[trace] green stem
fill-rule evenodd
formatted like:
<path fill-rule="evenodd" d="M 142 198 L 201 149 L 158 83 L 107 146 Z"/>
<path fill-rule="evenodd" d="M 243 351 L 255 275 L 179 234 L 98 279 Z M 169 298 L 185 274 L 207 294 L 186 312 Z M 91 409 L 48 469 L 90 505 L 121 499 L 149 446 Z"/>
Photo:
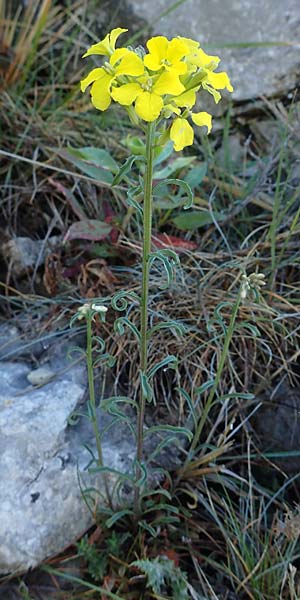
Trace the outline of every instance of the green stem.
<path fill-rule="evenodd" d="M 147 124 L 146 139 L 146 165 L 144 179 L 144 194 L 143 217 L 143 247 L 142 270 L 141 313 L 141 324 L 140 329 L 141 335 L 140 358 L 140 371 L 146 375 L 148 360 L 148 342 L 147 338 L 148 324 L 148 306 L 149 284 L 149 255 L 151 251 L 152 211 L 152 192 L 153 170 L 153 164 L 156 122 L 152 122 Z M 137 461 L 136 476 L 136 481 L 138 482 L 141 476 L 140 464 L 143 458 L 143 433 L 145 410 L 146 400 L 141 385 L 140 400 L 137 416 L 137 452 L 136 457 Z M 140 510 L 140 485 L 136 482 L 134 493 L 134 508 L 135 516 L 138 517 Z"/>
<path fill-rule="evenodd" d="M 213 386 L 212 386 L 207 400 L 204 407 L 201 417 L 199 421 L 187 456 L 176 483 L 178 483 L 184 474 L 185 469 L 193 457 L 210 410 L 213 403 L 216 391 L 218 387 L 226 360 L 228 356 L 229 347 L 234 333 L 235 322 L 237 317 L 241 301 L 241 289 L 234 305 L 226 335 L 217 370 Z"/>
<path fill-rule="evenodd" d="M 91 414 L 91 419 L 96 443 L 97 453 L 97 465 L 100 467 L 104 467 L 101 437 L 98 426 L 97 419 L 96 403 L 94 382 L 93 361 L 93 354 L 92 345 L 93 341 L 92 328 L 92 315 L 88 314 L 86 318 L 87 328 L 87 345 L 86 349 L 89 395 L 89 402 Z M 111 507 L 111 499 L 106 474 L 104 472 L 104 484 L 107 499 Z"/>

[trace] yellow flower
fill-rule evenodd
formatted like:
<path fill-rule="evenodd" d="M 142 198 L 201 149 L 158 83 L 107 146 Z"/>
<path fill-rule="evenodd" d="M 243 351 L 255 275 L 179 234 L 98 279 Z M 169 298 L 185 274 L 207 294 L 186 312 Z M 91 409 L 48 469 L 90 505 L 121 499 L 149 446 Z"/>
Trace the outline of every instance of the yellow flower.
<path fill-rule="evenodd" d="M 230 80 L 226 72 L 214 73 L 220 61 L 220 57 L 206 54 L 200 47 L 200 44 L 197 42 L 188 38 L 179 38 L 189 47 L 189 53 L 185 59 L 188 65 L 188 74 L 198 72 L 189 82 L 187 78 L 184 84 L 191 87 L 200 83 L 201 86 L 213 96 L 217 104 L 221 98 L 221 94 L 216 90 L 226 89 L 231 93 L 233 90 Z M 199 88 L 199 85 L 196 90 L 197 92 Z"/>
<path fill-rule="evenodd" d="M 171 95 L 175 96 L 181 94 L 185 89 L 178 76 L 173 73 L 165 71 L 161 75 L 154 77 L 144 75 L 135 82 L 122 85 L 118 87 L 113 87 L 111 91 L 111 95 L 115 101 L 122 105 L 129 106 L 135 102 L 135 111 L 140 118 L 148 122 L 154 121 L 160 116 L 164 103 L 162 96 Z"/>
<path fill-rule="evenodd" d="M 185 147 L 193 144 L 194 138 L 194 130 L 185 117 L 180 116 L 175 118 L 171 126 L 170 131 L 170 138 L 173 142 L 175 151 L 180 151 Z M 190 113 L 191 118 L 194 123 L 199 126 L 206 126 L 208 130 L 207 134 L 211 131 L 212 123 L 212 116 L 208 113 L 203 111 L 198 113 Z"/>
<path fill-rule="evenodd" d="M 111 31 L 104 39 L 96 44 L 92 45 L 83 56 L 82 58 L 92 55 L 98 55 L 111 56 L 115 50 L 115 45 L 118 38 L 123 32 L 127 32 L 129 29 L 116 28 Z"/>
<path fill-rule="evenodd" d="M 216 103 L 218 103 L 221 97 L 221 94 L 215 90 L 226 89 L 230 92 L 234 91 L 230 81 L 230 80 L 226 72 L 221 72 L 217 73 L 210 71 L 206 68 L 206 75 L 202 82 L 202 87 L 207 90 L 211 94 L 212 94 Z"/>
<path fill-rule="evenodd" d="M 128 75 L 129 76 L 141 76 L 144 72 L 144 67 L 142 59 L 135 54 L 134 52 L 124 48 L 121 48 L 114 51 L 109 60 L 103 67 L 93 69 L 81 82 L 81 90 L 83 93 L 92 82 L 91 94 L 92 104 L 98 109 L 103 111 L 107 109 L 111 102 L 111 86 L 118 76 Z"/>
<path fill-rule="evenodd" d="M 149 54 L 144 57 L 144 63 L 147 68 L 152 71 L 158 71 L 163 68 L 167 71 L 176 73 L 178 75 L 184 74 L 187 70 L 187 64 L 181 60 L 189 53 L 189 49 L 182 39 L 175 38 L 170 41 L 165 36 L 157 36 L 150 39 L 146 44 L 149 51 Z"/>
<path fill-rule="evenodd" d="M 118 37 L 128 29 L 115 28 L 102 41 L 91 46 L 84 56 L 96 54 L 106 57 L 103 65 L 92 70 L 81 82 L 81 89 L 83 93 L 90 84 L 92 104 L 98 109 L 104 111 L 110 106 L 112 99 L 127 108 L 130 117 L 137 125 L 139 118 L 147 122 L 152 122 L 160 117 L 169 118 L 173 113 L 177 117 L 171 127 L 171 138 L 174 142 L 175 149 L 179 150 L 192 143 L 193 139 L 192 128 L 185 116 L 190 116 L 195 124 L 206 125 L 209 131 L 211 127 L 211 116 L 204 112 L 194 113 L 189 112 L 196 102 L 196 95 L 201 87 L 213 95 L 217 103 L 221 97 L 220 90 L 234 91 L 226 72 L 214 72 L 220 61 L 219 56 L 212 56 L 205 53 L 198 42 L 181 36 L 170 40 L 163 36 L 155 36 L 147 42 L 148 55 L 143 51 L 126 48 L 115 48 Z"/>
<path fill-rule="evenodd" d="M 207 55 L 200 47 L 199 42 L 183 37 L 178 38 L 183 41 L 189 49 L 189 54 L 185 57 L 190 70 L 194 71 L 198 68 L 211 68 L 213 69 L 217 67 L 220 61 L 220 57 L 216 56 Z"/>

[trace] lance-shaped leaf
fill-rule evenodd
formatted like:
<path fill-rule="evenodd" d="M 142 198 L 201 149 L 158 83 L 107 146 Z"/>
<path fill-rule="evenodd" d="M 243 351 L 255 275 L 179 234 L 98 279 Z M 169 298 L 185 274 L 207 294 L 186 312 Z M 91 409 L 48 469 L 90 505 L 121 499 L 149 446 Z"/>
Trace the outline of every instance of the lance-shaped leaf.
<path fill-rule="evenodd" d="M 68 230 L 64 238 L 63 243 L 73 240 L 78 239 L 83 239 L 93 241 L 99 241 L 104 239 L 108 236 L 112 229 L 112 227 L 110 224 L 96 220 L 90 219 L 89 220 L 79 221 L 72 224 Z"/>
<path fill-rule="evenodd" d="M 169 447 L 174 444 L 178 443 L 178 438 L 174 436 L 166 436 L 156 447 L 153 451 L 147 458 L 147 464 L 154 460 L 154 459 L 165 447 L 169 446 Z"/>
<path fill-rule="evenodd" d="M 174 278 L 174 266 L 180 264 L 179 258 L 177 254 L 173 250 L 167 249 L 162 249 L 154 252 L 149 255 L 149 270 L 153 263 L 157 260 L 161 261 L 166 273 L 167 279 L 167 283 L 160 285 L 160 289 L 166 289 L 170 285 Z"/>
<path fill-rule="evenodd" d="M 153 400 L 154 392 L 153 394 L 153 389 L 149 381 L 148 377 L 144 372 L 140 370 L 140 376 L 141 388 L 143 396 L 148 402 L 152 402 Z"/>
<path fill-rule="evenodd" d="M 203 162 L 205 163 L 200 163 L 195 166 L 191 169 L 188 172 L 184 179 L 190 186 L 193 189 L 199 186 L 202 181 L 206 175 L 207 173 L 207 163 Z"/>
<path fill-rule="evenodd" d="M 148 377 L 149 379 L 153 377 L 154 375 L 159 369 L 168 367 L 169 368 L 176 369 L 178 366 L 178 359 L 176 356 L 172 355 L 167 355 L 164 359 L 160 361 L 150 369 L 148 373 Z"/>
<path fill-rule="evenodd" d="M 193 211 L 186 214 L 180 214 L 174 218 L 172 222 L 180 229 L 185 230 L 193 230 L 204 226 L 213 223 L 213 217 L 217 222 L 221 221 L 225 218 L 224 214 L 218 212 L 214 212 L 214 214 L 207 210 L 201 211 Z"/>
<path fill-rule="evenodd" d="M 160 164 L 166 160 L 172 155 L 173 151 L 173 142 L 169 141 L 161 147 L 160 148 L 154 159 L 154 163 L 153 161 L 154 166 L 156 166 Z"/>
<path fill-rule="evenodd" d="M 137 210 L 141 217 L 142 215 L 143 217 L 143 209 L 142 205 L 135 199 L 137 198 L 142 194 L 143 190 L 143 186 L 139 185 L 138 187 L 131 189 L 128 190 L 127 195 L 127 202 L 129 206 L 131 206 Z"/>
<path fill-rule="evenodd" d="M 153 196 L 155 197 L 158 193 L 159 189 L 166 185 L 172 184 L 178 186 L 181 190 L 185 192 L 187 196 L 187 200 L 185 204 L 184 205 L 184 209 L 187 209 L 191 207 L 193 203 L 193 193 L 191 189 L 191 188 L 187 182 L 181 179 L 174 178 L 169 178 L 159 182 L 159 183 L 154 186 L 153 191 Z"/>
<path fill-rule="evenodd" d="M 132 155 L 128 157 L 115 176 L 112 182 L 112 186 L 119 184 L 122 179 L 126 176 L 128 172 L 130 172 L 135 161 L 136 162 L 145 162 L 145 157 L 141 156 L 136 156 Z"/>
<path fill-rule="evenodd" d="M 195 156 L 188 156 L 186 157 L 181 157 L 177 158 L 172 161 L 165 167 L 160 170 L 155 170 L 153 176 L 154 179 L 164 179 L 171 178 L 169 177 L 184 168 L 188 166 L 195 161 Z M 185 180 L 186 182 L 186 177 Z"/>
<path fill-rule="evenodd" d="M 107 519 L 105 523 L 108 528 L 110 528 L 117 522 L 125 516 L 130 516 L 132 515 L 132 511 L 129 509 L 124 509 L 114 513 L 109 519 Z"/>
<path fill-rule="evenodd" d="M 123 335 L 125 331 L 125 327 L 123 326 L 127 326 L 135 336 L 138 342 L 140 343 L 141 339 L 140 333 L 135 325 L 126 317 L 119 317 L 114 323 L 114 328 L 115 332 L 121 334 L 119 335 Z"/>
<path fill-rule="evenodd" d="M 113 183 L 113 174 L 116 170 L 116 165 L 111 156 L 110 161 L 106 160 L 102 154 L 103 160 L 100 166 L 95 164 L 95 162 L 90 160 L 91 156 L 86 153 L 87 148 L 80 149 L 76 149 L 69 147 L 68 150 L 62 150 L 58 148 L 56 150 L 57 154 L 58 154 L 73 164 L 85 174 L 92 178 L 109 186 Z M 109 156 L 105 151 L 101 152 Z M 110 166 L 108 168 L 108 162 L 110 162 Z M 98 153 L 102 150 L 98 149 Z"/>
<path fill-rule="evenodd" d="M 152 327 L 148 330 L 147 335 L 148 339 L 150 339 L 153 333 L 159 330 L 164 329 L 168 329 L 172 331 L 173 331 L 180 336 L 184 335 L 186 331 L 186 327 L 182 324 L 174 320 L 169 320 L 171 321 L 165 321 L 157 324 Z"/>
<path fill-rule="evenodd" d="M 135 482 L 137 486 L 141 487 L 142 486 L 147 482 L 147 478 L 148 474 L 146 466 L 144 463 L 136 459 L 133 462 L 133 468 L 136 472 L 140 472 L 141 474 L 140 478 Z"/>
<path fill-rule="evenodd" d="M 153 426 L 145 430 L 144 435 L 145 437 L 151 434 L 155 433 L 164 432 L 166 431 L 174 434 L 186 436 L 187 437 L 189 441 L 191 441 L 193 437 L 193 433 L 191 431 L 184 427 L 168 425 L 166 424 L 161 424 L 163 425 Z"/>
<path fill-rule="evenodd" d="M 197 415 L 196 413 L 194 404 L 190 396 L 187 392 L 187 391 L 182 388 L 177 388 L 178 390 L 185 400 L 187 404 L 189 409 L 188 421 L 189 423 L 190 418 L 192 419 L 193 423 L 193 428 L 195 431 L 197 424 Z"/>
<path fill-rule="evenodd" d="M 135 303 L 140 302 L 140 299 L 138 295 L 134 292 L 123 290 L 118 291 L 113 297 L 111 301 L 111 305 L 113 309 L 121 312 L 127 309 L 129 300 L 136 302 Z"/>

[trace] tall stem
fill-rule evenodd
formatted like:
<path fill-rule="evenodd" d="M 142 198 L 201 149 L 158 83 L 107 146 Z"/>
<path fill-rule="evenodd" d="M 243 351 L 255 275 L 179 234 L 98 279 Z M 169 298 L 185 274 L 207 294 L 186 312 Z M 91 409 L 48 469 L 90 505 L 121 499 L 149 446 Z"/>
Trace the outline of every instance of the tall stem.
<path fill-rule="evenodd" d="M 212 386 L 207 400 L 203 409 L 203 411 L 194 434 L 193 440 L 190 447 L 188 454 L 177 479 L 176 483 L 177 485 L 182 478 L 188 465 L 193 458 L 197 446 L 204 426 L 206 422 L 208 415 L 214 400 L 215 394 L 219 385 L 225 363 L 227 359 L 230 345 L 233 337 L 235 324 L 241 301 L 241 290 L 240 290 L 236 301 L 234 305 L 221 354 L 213 386 Z"/>
<path fill-rule="evenodd" d="M 97 463 L 98 467 L 104 467 L 101 437 L 97 421 L 96 403 L 94 382 L 93 361 L 93 351 L 92 346 L 93 342 L 92 327 L 92 317 L 89 313 L 86 320 L 87 324 L 87 344 L 86 349 L 89 395 L 89 400 L 92 424 L 96 443 L 97 453 Z M 111 506 L 111 500 L 107 478 L 107 474 L 104 472 L 104 483 L 106 496 L 110 506 Z"/>
<path fill-rule="evenodd" d="M 144 179 L 144 194 L 143 217 L 143 247 L 141 304 L 140 308 L 141 312 L 141 322 L 140 331 L 141 335 L 140 358 L 140 368 L 142 373 L 146 374 L 148 361 L 148 341 L 147 337 L 148 325 L 148 307 L 149 285 L 149 256 L 151 249 L 152 215 L 152 193 L 153 167 L 155 128 L 156 123 L 155 122 L 147 124 L 146 141 L 146 165 Z M 138 482 L 141 476 L 140 464 L 143 457 L 143 432 L 145 409 L 146 400 L 141 385 L 140 395 L 140 399 L 137 416 L 137 458 L 136 481 Z M 134 493 L 134 511 L 137 518 L 140 511 L 140 486 L 136 482 Z"/>

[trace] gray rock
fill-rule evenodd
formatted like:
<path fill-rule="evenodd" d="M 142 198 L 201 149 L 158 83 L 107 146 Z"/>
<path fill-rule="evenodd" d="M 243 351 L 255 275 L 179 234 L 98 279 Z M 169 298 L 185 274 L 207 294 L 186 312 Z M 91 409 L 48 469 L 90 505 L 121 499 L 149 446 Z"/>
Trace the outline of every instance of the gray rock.
<path fill-rule="evenodd" d="M 233 100 L 251 99 L 263 95 L 270 96 L 283 94 L 296 87 L 300 79 L 300 67 L 299 48 L 292 42 L 299 42 L 300 14 L 300 0 L 287 0 L 283 3 L 275 0 L 205 0 L 186 0 L 174 10 L 172 10 L 162 18 L 158 16 L 174 4 L 173 0 L 157 0 L 153 3 L 146 0 L 130 0 L 129 4 L 139 18 L 143 18 L 152 26 L 152 32 L 170 37 L 180 35 L 198 40 L 206 51 L 221 56 L 221 70 L 227 70 L 234 86 Z M 279 46 L 259 47 L 238 47 L 231 49 L 221 48 L 223 44 L 245 43 L 248 42 L 276 42 Z"/>
<path fill-rule="evenodd" d="M 57 553 L 74 541 L 92 524 L 93 518 L 83 499 L 78 482 L 79 474 L 84 489 L 88 486 L 95 486 L 101 495 L 103 484 L 98 474 L 91 475 L 85 470 L 90 460 L 90 454 L 82 445 L 87 444 L 95 452 L 93 435 L 89 421 L 82 417 L 75 426 L 68 425 L 68 421 L 74 410 L 84 403 L 85 389 L 85 370 L 83 365 L 77 364 L 43 387 L 32 389 L 27 380 L 30 368 L 26 363 L 1 362 L 0 367 L 0 457 L 0 572 L 21 572 L 37 565 L 47 557 Z M 134 449 L 127 430 L 116 427 L 111 429 L 103 445 L 105 463 L 111 467 L 123 471 L 129 470 L 134 454 Z M 62 370 L 62 361 L 59 350 L 56 354 L 56 362 Z M 102 424 L 108 424 L 108 415 L 101 415 Z M 48 365 L 52 370 L 56 367 L 54 361 Z"/>
<path fill-rule="evenodd" d="M 31 385 L 35 386 L 39 386 L 47 384 L 50 381 L 55 377 L 55 372 L 50 369 L 48 368 L 50 367 L 40 367 L 31 371 L 27 374 L 27 379 Z"/>
<path fill-rule="evenodd" d="M 253 420 L 253 427 L 257 437 L 257 442 L 262 452 L 281 453 L 286 453 L 286 456 L 278 457 L 274 456 L 272 460 L 281 469 L 290 475 L 292 475 L 300 471 L 300 456 L 294 455 L 300 452 L 299 444 L 300 434 L 300 389 L 290 387 L 287 382 L 283 382 L 273 390 L 268 390 L 256 399 L 262 403 Z"/>
<path fill-rule="evenodd" d="M 93 523 L 93 513 L 96 505 L 103 506 L 105 502 L 104 481 L 99 473 L 91 473 L 86 469 L 92 457 L 87 447 L 96 455 L 94 435 L 91 423 L 86 417 L 78 417 L 76 424 L 70 425 L 70 418 L 73 414 L 86 412 L 86 368 L 80 354 L 72 355 L 73 364 L 66 357 L 71 342 L 57 339 L 42 356 L 43 364 L 35 370 L 25 362 L 0 361 L 0 573 L 24 571 L 39 564 L 51 555 L 55 555 L 79 538 Z M 127 426 L 119 422 L 112 426 L 112 417 L 102 411 L 98 411 L 99 428 L 109 428 L 103 438 L 104 465 L 123 473 L 131 472 L 135 453 L 134 440 Z M 180 464 L 180 448 L 174 443 L 158 453 L 152 463 L 171 470 Z M 146 436 L 145 453 L 150 457 L 163 438 L 156 433 Z M 86 499 L 91 509 L 89 512 L 80 490 L 78 475 L 83 490 L 89 488 L 93 490 Z M 131 489 L 124 487 L 123 501 L 131 502 Z M 152 482 L 157 484 L 159 475 L 154 469 L 151 473 Z M 117 478 L 109 474 L 109 485 L 113 487 Z M 83 347 L 84 341 L 79 334 L 79 344 Z M 112 382 L 108 382 L 108 395 L 112 387 Z M 45 383 L 50 376 L 52 381 Z"/>
<path fill-rule="evenodd" d="M 61 240 L 60 236 L 53 236 L 46 240 L 35 240 L 25 237 L 16 237 L 1 245 L 0 250 L 1 253 L 6 262 L 10 265 L 10 268 L 15 276 L 19 276 L 26 272 L 29 269 L 35 268 L 43 264 L 46 256 L 52 252 Z"/>

